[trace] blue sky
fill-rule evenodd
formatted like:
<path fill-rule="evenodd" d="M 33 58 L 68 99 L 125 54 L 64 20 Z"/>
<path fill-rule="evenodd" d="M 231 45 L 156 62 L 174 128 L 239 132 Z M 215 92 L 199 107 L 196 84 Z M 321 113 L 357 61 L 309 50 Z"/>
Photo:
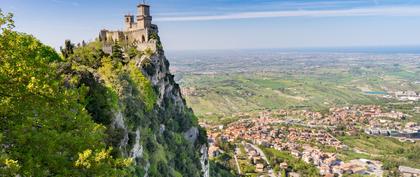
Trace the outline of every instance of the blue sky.
<path fill-rule="evenodd" d="M 175 0 L 147 0 L 151 6 L 155 24 L 159 25 L 161 37 L 165 48 L 171 50 L 229 49 L 264 48 L 336 47 L 383 46 L 403 46 L 420 45 L 420 0 Z M 123 29 L 123 15 L 136 12 L 135 6 L 141 1 L 135 0 L 0 0 L 0 7 L 3 11 L 15 13 L 16 29 L 23 32 L 31 33 L 44 42 L 56 48 L 60 46 L 66 38 L 76 42 L 93 40 L 101 29 Z"/>

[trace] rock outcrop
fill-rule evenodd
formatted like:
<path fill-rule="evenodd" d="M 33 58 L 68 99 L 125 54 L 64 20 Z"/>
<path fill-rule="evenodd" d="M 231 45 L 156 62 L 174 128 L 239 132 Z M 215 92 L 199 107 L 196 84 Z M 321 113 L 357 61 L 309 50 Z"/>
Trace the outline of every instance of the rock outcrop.
<path fill-rule="evenodd" d="M 154 33 L 157 43 L 157 50 L 137 51 L 138 55 L 131 58 L 127 52 L 128 46 L 120 47 L 120 51 L 112 50 L 116 53 L 107 54 L 102 51 L 100 42 L 94 42 L 75 50 L 77 50 L 72 64 L 67 66 L 68 78 L 79 78 L 78 86 L 89 86 L 86 108 L 96 122 L 105 125 L 107 129 L 107 144 L 113 148 L 112 155 L 116 157 L 128 157 L 133 159 L 135 176 L 161 176 L 165 177 L 172 176 L 203 176 L 207 177 L 209 172 L 207 149 L 207 136 L 205 130 L 198 125 L 198 121 L 192 110 L 186 104 L 179 87 L 169 69 L 169 63 L 160 44 L 159 37 Z M 86 62 L 89 56 L 97 57 L 92 63 Z M 79 51 L 87 52 L 80 55 Z M 68 86 L 72 85 L 69 79 Z"/>

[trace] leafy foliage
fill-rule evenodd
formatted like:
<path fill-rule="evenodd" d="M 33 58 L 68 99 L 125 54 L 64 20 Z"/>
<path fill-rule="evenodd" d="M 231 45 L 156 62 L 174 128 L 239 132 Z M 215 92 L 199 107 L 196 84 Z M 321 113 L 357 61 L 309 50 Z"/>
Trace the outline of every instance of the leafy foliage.
<path fill-rule="evenodd" d="M 161 40 L 160 41 L 160 37 L 156 32 L 152 32 L 151 34 L 150 32 L 149 39 L 153 39 L 157 41 L 157 49 L 162 50 L 163 50 L 163 46 Z"/>
<path fill-rule="evenodd" d="M 206 140 L 205 129 L 200 129 L 199 140 L 194 144 L 189 142 L 184 138 L 183 133 L 198 123 L 191 109 L 178 109 L 172 99 L 164 98 L 161 107 L 157 106 L 158 94 L 148 77 L 156 73 L 152 72 L 143 73 L 144 68 L 142 64 L 136 65 L 137 60 L 147 58 L 149 62 L 148 69 L 155 71 L 156 69 L 150 58 L 155 54 L 151 49 L 141 52 L 128 49 L 126 53 L 110 55 L 90 55 L 97 50 L 93 42 L 88 44 L 84 47 L 78 47 L 66 62 L 62 63 L 64 72 L 71 88 L 89 87 L 86 98 L 86 107 L 95 122 L 108 126 L 106 143 L 115 148 L 109 153 L 115 156 L 119 156 L 130 151 L 138 143 L 143 147 L 142 157 L 134 159 L 137 164 L 135 171 L 136 176 L 143 176 L 146 172 L 142 166 L 148 166 L 148 176 L 201 176 L 200 161 L 200 155 L 197 149 L 201 144 L 205 144 Z M 125 127 L 115 127 L 113 121 L 118 114 L 122 114 Z M 128 137 L 127 145 L 121 148 L 121 141 Z M 91 64 L 89 57 L 92 57 L 92 61 L 100 61 L 99 64 Z M 137 142 L 136 133 L 139 129 L 141 136 Z M 179 90 L 179 86 L 171 80 L 170 84 L 174 84 L 174 88 Z M 93 149 L 92 152 L 87 151 L 90 158 L 94 153 Z M 82 51 L 89 55 L 82 55 L 78 51 Z M 173 80 L 173 75 L 168 77 Z"/>
<path fill-rule="evenodd" d="M 79 65 L 83 65 L 92 68 L 97 69 L 100 65 L 101 60 L 105 55 L 105 54 L 102 50 L 102 45 L 99 41 L 95 41 L 88 44 L 83 45 L 80 47 L 75 48 L 73 53 L 68 56 L 69 60 Z"/>
<path fill-rule="evenodd" d="M 63 88 L 63 78 L 57 72 L 57 63 L 63 59 L 50 47 L 44 45 L 32 36 L 12 31 L 13 24 L 12 15 L 4 15 L 0 12 L 0 22 L 2 30 L 0 37 L 0 126 L 2 137 L 0 143 L 0 176 L 6 175 L 37 176 L 80 176 L 89 175 L 93 176 L 118 175 L 126 176 L 129 171 L 124 168 L 131 164 L 118 165 L 119 159 L 108 157 L 106 161 L 98 160 L 95 165 L 88 168 L 79 168 L 75 165 L 78 154 L 89 149 L 96 151 L 107 149 L 104 140 L 105 136 L 104 132 L 105 127 L 94 123 L 84 107 L 86 87 L 72 88 Z"/>
<path fill-rule="evenodd" d="M 115 42 L 112 47 L 112 53 L 111 58 L 114 60 L 122 60 L 124 59 L 123 54 L 122 48 L 119 44 L 118 42 Z"/>
<path fill-rule="evenodd" d="M 147 110 L 151 110 L 154 106 L 156 102 L 157 98 L 157 97 L 153 88 L 150 82 L 141 72 L 135 65 L 136 64 L 132 61 L 131 61 L 128 66 L 128 67 L 130 74 L 132 80 L 137 87 L 137 88 L 141 93 L 142 98 L 145 102 Z"/>
<path fill-rule="evenodd" d="M 60 47 L 60 50 L 64 58 L 67 58 L 74 53 L 74 46 L 75 48 L 74 44 L 72 44 L 70 40 L 66 40 L 65 43 L 64 49 L 63 47 Z"/>
<path fill-rule="evenodd" d="M 212 176 L 213 177 L 233 177 L 236 176 L 229 171 L 231 170 L 227 168 L 223 165 L 219 163 L 212 161 L 210 161 L 210 167 L 211 165 L 210 173 Z"/>
<path fill-rule="evenodd" d="M 130 60 L 131 59 L 135 59 L 137 57 L 141 58 L 140 57 L 142 56 L 142 52 L 138 51 L 136 46 L 128 46 L 126 50 L 127 50 L 126 52 Z"/>
<path fill-rule="evenodd" d="M 314 166 L 306 163 L 300 159 L 297 159 L 287 152 L 278 151 L 274 149 L 268 148 L 263 148 L 263 150 L 266 154 L 269 161 L 275 165 L 275 169 L 279 169 L 276 166 L 280 163 L 275 163 L 278 162 L 282 162 L 284 161 L 290 164 L 290 169 L 287 169 L 293 171 L 298 172 L 304 176 L 314 177 L 319 176 L 319 172 L 317 168 Z"/>

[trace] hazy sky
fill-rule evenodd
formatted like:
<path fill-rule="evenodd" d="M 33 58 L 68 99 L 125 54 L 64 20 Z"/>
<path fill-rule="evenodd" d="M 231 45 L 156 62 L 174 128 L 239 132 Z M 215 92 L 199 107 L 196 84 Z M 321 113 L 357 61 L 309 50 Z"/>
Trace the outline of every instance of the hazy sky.
<path fill-rule="evenodd" d="M 393 46 L 420 45 L 420 0 L 150 0 L 146 2 L 151 5 L 155 24 L 159 25 L 161 37 L 164 43 L 164 48 L 172 50 L 197 49 L 230 49 L 253 48 L 284 48 L 317 47 L 368 46 Z M 3 11 L 15 13 L 16 30 L 33 34 L 42 41 L 57 48 L 67 39 L 77 42 L 84 40 L 88 41 L 97 37 L 100 29 L 123 29 L 123 15 L 127 13 L 135 13 L 138 0 L 0 0 L 0 7 Z"/>

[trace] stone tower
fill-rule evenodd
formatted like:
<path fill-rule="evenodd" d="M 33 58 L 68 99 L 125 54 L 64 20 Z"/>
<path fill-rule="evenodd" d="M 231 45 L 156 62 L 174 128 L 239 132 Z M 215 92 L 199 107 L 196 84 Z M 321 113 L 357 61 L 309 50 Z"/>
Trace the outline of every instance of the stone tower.
<path fill-rule="evenodd" d="M 140 4 L 137 6 L 138 10 L 137 23 L 139 29 L 145 29 L 150 27 L 152 23 L 152 17 L 150 15 L 150 6 L 145 4 Z"/>
<path fill-rule="evenodd" d="M 139 4 L 137 7 L 137 15 L 136 22 L 134 16 L 135 15 L 129 15 L 131 14 L 125 15 L 125 29 L 126 31 L 141 30 L 147 29 L 151 27 L 152 25 L 152 17 L 150 14 L 150 6 L 145 4 Z"/>
<path fill-rule="evenodd" d="M 133 27 L 134 24 L 135 26 L 134 17 L 134 16 L 129 14 L 127 15 L 125 15 L 125 29 L 128 30 L 132 29 Z"/>

